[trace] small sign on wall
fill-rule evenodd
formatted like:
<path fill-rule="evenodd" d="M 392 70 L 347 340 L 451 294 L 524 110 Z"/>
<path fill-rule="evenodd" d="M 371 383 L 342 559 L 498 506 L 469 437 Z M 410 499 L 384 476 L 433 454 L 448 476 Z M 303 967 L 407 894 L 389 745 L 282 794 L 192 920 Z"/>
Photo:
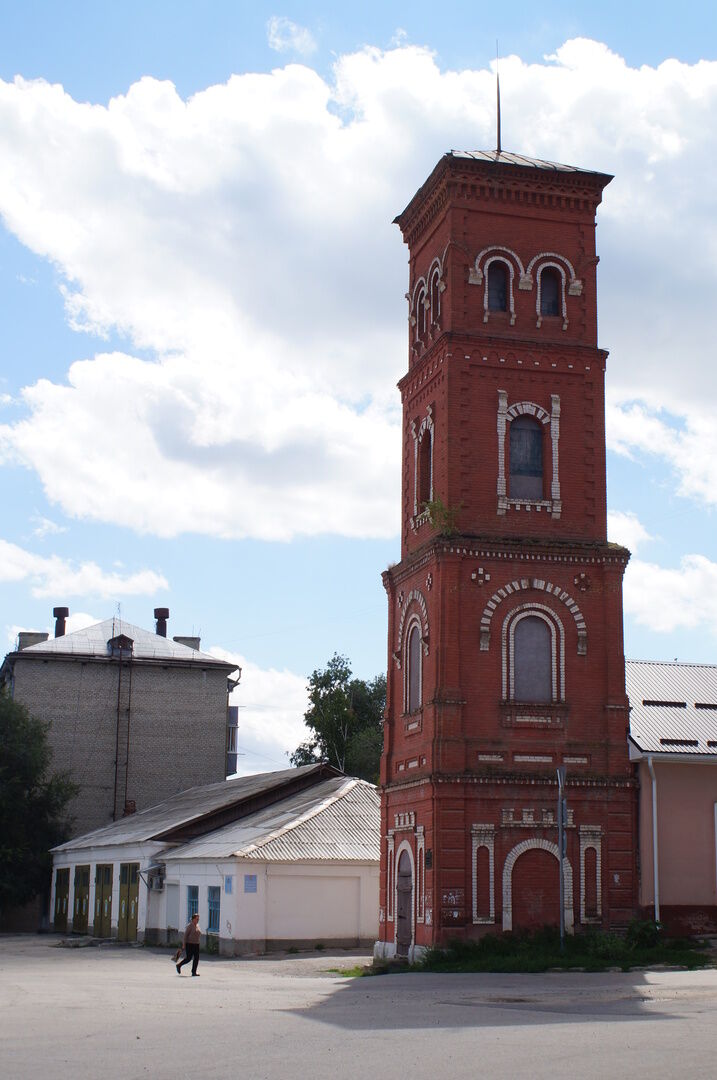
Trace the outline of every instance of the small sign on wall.
<path fill-rule="evenodd" d="M 244 874 L 244 893 L 257 893 L 257 874 Z"/>

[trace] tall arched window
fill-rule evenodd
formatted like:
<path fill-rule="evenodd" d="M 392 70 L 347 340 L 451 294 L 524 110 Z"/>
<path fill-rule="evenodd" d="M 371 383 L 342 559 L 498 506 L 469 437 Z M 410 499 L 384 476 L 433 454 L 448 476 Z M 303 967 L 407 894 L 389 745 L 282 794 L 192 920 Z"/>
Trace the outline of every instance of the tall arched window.
<path fill-rule="evenodd" d="M 420 514 L 425 508 L 425 504 L 432 500 L 432 454 L 433 432 L 431 426 L 426 426 L 419 441 L 418 448 L 417 507 Z"/>
<path fill-rule="evenodd" d="M 561 314 L 560 306 L 561 288 L 561 276 L 554 267 L 545 267 L 540 274 L 540 315 L 545 316 L 557 316 Z"/>
<path fill-rule="evenodd" d="M 528 416 L 523 415 L 515 418 L 510 425 L 510 497 L 537 500 L 543 499 L 543 427 L 540 422 Z"/>
<path fill-rule="evenodd" d="M 488 310 L 493 312 L 508 311 L 508 269 L 503 261 L 495 260 L 490 263 L 487 276 Z"/>
<path fill-rule="evenodd" d="M 519 620 L 515 625 L 513 644 L 513 666 L 514 700 L 526 702 L 551 702 L 553 698 L 553 680 L 552 673 L 553 647 L 551 629 L 542 617 L 530 615 Z"/>
<path fill-rule="evenodd" d="M 413 713 L 421 707 L 422 701 L 422 666 L 421 643 L 421 633 L 419 624 L 415 622 L 411 627 L 409 632 L 406 649 L 407 668 L 406 673 L 406 712 Z"/>
<path fill-rule="evenodd" d="M 440 314 L 440 278 L 438 268 L 436 268 L 431 276 L 430 287 L 431 320 L 434 324 L 438 321 Z"/>

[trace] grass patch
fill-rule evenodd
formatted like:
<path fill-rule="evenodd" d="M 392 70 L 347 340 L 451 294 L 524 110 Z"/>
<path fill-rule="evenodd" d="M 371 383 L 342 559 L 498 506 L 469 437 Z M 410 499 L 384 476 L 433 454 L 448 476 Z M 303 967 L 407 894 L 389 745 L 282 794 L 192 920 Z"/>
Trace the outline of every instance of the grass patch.
<path fill-rule="evenodd" d="M 443 948 L 432 948 L 419 964 L 412 965 L 412 970 L 447 972 L 537 973 L 555 969 L 579 969 L 595 973 L 616 967 L 626 972 L 633 968 L 666 965 L 691 969 L 708 966 L 713 962 L 704 943 L 693 939 L 665 939 L 656 923 L 634 922 L 625 936 L 596 930 L 565 936 L 565 949 L 561 950 L 558 929 L 548 928 L 530 933 L 489 934 L 476 941 L 451 941 Z"/>
<path fill-rule="evenodd" d="M 344 977 L 357 978 L 377 974 L 370 964 L 366 965 L 361 965 L 357 964 L 349 968 L 333 968 L 327 969 L 330 973 L 339 975 Z"/>

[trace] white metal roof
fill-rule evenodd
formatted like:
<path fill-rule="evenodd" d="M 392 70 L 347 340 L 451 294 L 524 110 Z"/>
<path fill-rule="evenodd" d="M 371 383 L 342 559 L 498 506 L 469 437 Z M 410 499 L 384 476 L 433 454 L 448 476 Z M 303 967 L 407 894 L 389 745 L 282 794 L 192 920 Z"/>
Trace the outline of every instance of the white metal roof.
<path fill-rule="evenodd" d="M 108 657 L 108 642 L 121 634 L 133 640 L 132 658 L 142 660 L 168 660 L 217 665 L 231 669 L 235 667 L 209 654 L 196 650 L 150 631 L 141 628 L 118 618 L 110 618 L 80 630 L 35 644 L 23 650 L 18 655 L 23 656 L 46 655 L 59 656 Z"/>
<path fill-rule="evenodd" d="M 291 862 L 307 860 L 318 861 L 378 861 L 380 852 L 380 801 L 376 787 L 363 781 L 344 777 L 334 777 L 238 821 L 172 850 L 164 856 L 167 861 L 186 859 L 216 859 L 232 857 L 266 861 Z"/>
<path fill-rule="evenodd" d="M 322 765 L 310 765 L 274 772 L 234 778 L 212 784 L 199 786 L 183 791 L 161 803 L 123 818 L 57 846 L 53 851 L 62 851 L 148 841 L 164 835 L 169 831 L 245 800 L 281 787 L 300 777 L 326 770 Z"/>
<path fill-rule="evenodd" d="M 641 661 L 626 661 L 626 686 L 630 704 L 630 737 L 635 746 L 644 753 L 679 755 L 708 755 L 717 757 L 717 666 L 671 662 Z"/>

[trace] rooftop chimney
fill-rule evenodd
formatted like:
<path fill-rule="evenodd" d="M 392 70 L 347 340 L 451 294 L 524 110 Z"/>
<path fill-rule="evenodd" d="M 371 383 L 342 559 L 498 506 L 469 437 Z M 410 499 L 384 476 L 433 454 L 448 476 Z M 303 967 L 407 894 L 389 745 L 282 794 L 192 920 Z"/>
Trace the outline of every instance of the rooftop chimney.
<path fill-rule="evenodd" d="M 64 636 L 66 632 L 66 620 L 69 615 L 69 608 L 65 607 L 55 607 L 53 610 L 53 616 L 56 620 L 55 629 L 55 639 Z"/>
<path fill-rule="evenodd" d="M 32 646 L 48 640 L 48 632 L 20 631 L 18 635 L 18 651 L 21 651 Z"/>
<path fill-rule="evenodd" d="M 201 640 L 199 636 L 174 636 L 173 641 L 189 648 L 195 651 L 200 651 L 200 644 Z"/>
<path fill-rule="evenodd" d="M 166 638 L 167 634 L 167 622 L 170 613 L 168 608 L 154 608 L 154 616 L 156 620 L 156 634 Z"/>

